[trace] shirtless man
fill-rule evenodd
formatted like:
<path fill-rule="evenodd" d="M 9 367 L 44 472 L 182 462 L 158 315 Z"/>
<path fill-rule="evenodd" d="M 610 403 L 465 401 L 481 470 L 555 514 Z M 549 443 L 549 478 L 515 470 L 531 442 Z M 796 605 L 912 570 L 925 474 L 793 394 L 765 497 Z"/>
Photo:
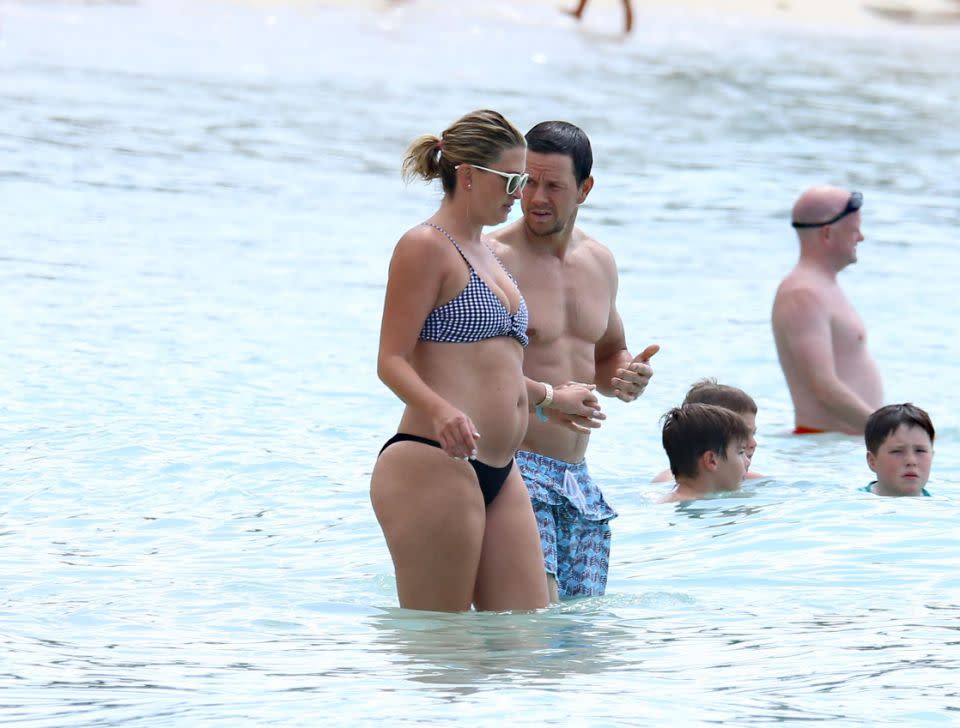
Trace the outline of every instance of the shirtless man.
<path fill-rule="evenodd" d="M 778 287 L 772 310 L 772 326 L 779 358 L 794 404 L 796 434 L 832 431 L 862 435 L 868 416 L 882 404 L 883 394 L 879 370 L 867 348 L 865 325 L 838 285 L 837 273 L 857 260 L 857 244 L 864 239 L 860 231 L 862 194 L 821 185 L 804 191 L 793 206 L 792 226 L 796 229 L 800 244 L 800 260 Z"/>
<path fill-rule="evenodd" d="M 558 386 L 571 381 L 593 384 L 601 393 L 630 403 L 642 394 L 653 372 L 647 361 L 660 347 L 651 346 L 635 358 L 627 350 L 622 322 L 616 307 L 618 278 L 615 260 L 609 250 L 575 226 L 578 209 L 592 189 L 592 149 L 584 131 L 566 122 L 553 121 L 538 124 L 526 134 L 528 146 L 526 169 L 530 176 L 522 198 L 523 219 L 494 232 L 495 250 L 516 279 L 529 308 L 528 346 L 522 364 L 526 377 Z M 584 459 L 591 430 L 599 421 L 577 423 L 577 417 L 539 408 L 536 417 L 531 417 L 517 460 L 537 515 L 552 601 L 566 597 L 604 594 L 606 584 L 610 543 L 609 521 L 617 515 L 591 480 Z M 597 404 L 597 421 L 603 417 Z"/>

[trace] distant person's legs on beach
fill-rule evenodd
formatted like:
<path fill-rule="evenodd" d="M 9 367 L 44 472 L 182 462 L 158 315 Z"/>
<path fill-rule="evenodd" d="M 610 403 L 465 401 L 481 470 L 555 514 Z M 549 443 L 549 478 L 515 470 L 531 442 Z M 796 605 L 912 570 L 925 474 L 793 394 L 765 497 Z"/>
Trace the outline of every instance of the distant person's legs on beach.
<path fill-rule="evenodd" d="M 633 17 L 632 4 L 631 0 L 622 0 L 624 9 L 625 25 L 625 33 L 631 33 L 633 22 Z M 580 20 L 587 4 L 589 0 L 579 0 L 578 6 L 572 10 L 566 11 L 577 19 Z"/>
<path fill-rule="evenodd" d="M 582 16 L 584 10 L 587 4 L 588 0 L 580 0 L 576 9 L 570 10 L 566 12 L 572 15 L 579 20 Z"/>

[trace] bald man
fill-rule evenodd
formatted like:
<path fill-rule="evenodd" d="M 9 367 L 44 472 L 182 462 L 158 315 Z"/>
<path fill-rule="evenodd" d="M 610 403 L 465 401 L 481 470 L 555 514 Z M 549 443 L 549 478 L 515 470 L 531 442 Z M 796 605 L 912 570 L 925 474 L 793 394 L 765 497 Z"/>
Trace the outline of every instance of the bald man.
<path fill-rule="evenodd" d="M 803 191 L 792 209 L 792 224 L 798 235 L 800 247 L 799 261 L 778 287 L 772 310 L 772 324 L 778 355 L 794 404 L 796 434 L 835 432 L 862 434 L 868 416 L 882 405 L 883 394 L 879 370 L 866 345 L 866 332 L 863 322 L 840 288 L 837 278 L 839 272 L 857 260 L 857 244 L 864 239 L 860 231 L 862 194 L 834 187 L 820 186 Z"/>

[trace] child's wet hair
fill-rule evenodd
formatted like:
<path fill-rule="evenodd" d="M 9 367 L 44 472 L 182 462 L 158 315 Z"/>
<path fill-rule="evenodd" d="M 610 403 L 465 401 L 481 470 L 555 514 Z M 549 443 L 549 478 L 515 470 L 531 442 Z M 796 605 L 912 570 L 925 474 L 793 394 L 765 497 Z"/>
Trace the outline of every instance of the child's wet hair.
<path fill-rule="evenodd" d="M 711 404 L 691 403 L 673 408 L 662 417 L 662 444 L 668 456 L 670 468 L 675 477 L 697 477 L 700 457 L 707 451 L 713 451 L 722 459 L 726 459 L 726 451 L 730 442 L 746 442 L 750 434 L 747 424 L 739 414 L 725 407 Z"/>
<path fill-rule="evenodd" d="M 931 445 L 935 438 L 935 429 L 927 412 L 911 403 L 885 405 L 870 415 L 865 426 L 864 438 L 867 450 L 876 454 L 885 440 L 902 425 L 921 428 L 930 436 Z"/>
<path fill-rule="evenodd" d="M 720 406 L 738 413 L 750 413 L 756 415 L 758 410 L 757 406 L 752 397 L 742 390 L 736 387 L 720 384 L 713 378 L 704 378 L 694 383 L 688 391 L 683 404 L 697 403 L 708 404 Z"/>

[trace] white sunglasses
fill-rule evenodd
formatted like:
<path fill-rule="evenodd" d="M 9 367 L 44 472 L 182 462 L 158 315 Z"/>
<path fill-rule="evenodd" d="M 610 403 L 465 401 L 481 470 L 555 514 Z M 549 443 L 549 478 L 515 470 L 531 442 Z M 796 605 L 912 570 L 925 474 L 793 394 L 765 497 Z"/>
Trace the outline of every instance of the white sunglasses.
<path fill-rule="evenodd" d="M 510 173 L 488 168 L 474 164 L 467 165 L 479 170 L 495 174 L 506 179 L 506 193 L 510 195 L 523 190 L 529 179 L 528 173 Z M 455 166 L 455 169 L 459 169 L 463 164 Z"/>

